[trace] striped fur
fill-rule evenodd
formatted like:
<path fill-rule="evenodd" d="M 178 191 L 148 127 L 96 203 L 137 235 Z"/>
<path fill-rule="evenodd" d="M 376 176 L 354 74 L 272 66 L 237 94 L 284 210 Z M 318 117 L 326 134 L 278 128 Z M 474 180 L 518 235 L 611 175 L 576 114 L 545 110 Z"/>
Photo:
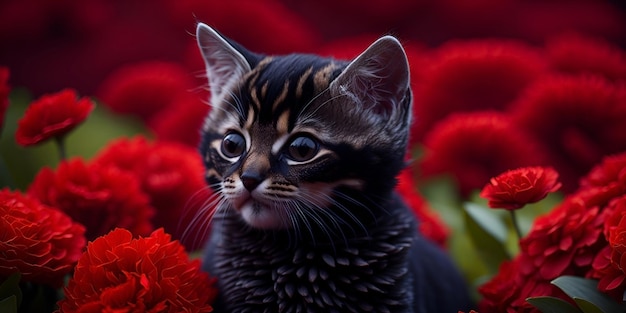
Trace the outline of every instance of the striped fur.
<path fill-rule="evenodd" d="M 361 312 L 411 312 L 426 309 L 431 313 L 452 303 L 416 294 L 446 289 L 448 283 L 459 283 L 458 276 L 451 277 L 444 287 L 425 281 L 429 289 L 413 286 L 420 279 L 412 269 L 425 270 L 408 256 L 428 249 L 429 257 L 442 258 L 427 271 L 456 273 L 442 253 L 417 237 L 416 222 L 411 213 L 394 194 L 395 177 L 404 165 L 412 105 L 407 59 L 401 46 L 394 37 L 382 37 L 351 62 L 303 54 L 268 56 L 252 53 L 201 23 L 197 33 L 199 45 L 207 65 L 212 109 L 203 126 L 200 150 L 205 160 L 207 183 L 217 191 L 206 207 L 217 208 L 211 212 L 213 227 L 210 244 L 206 247 L 205 268 L 219 280 L 220 299 L 216 306 L 219 312 Z"/>

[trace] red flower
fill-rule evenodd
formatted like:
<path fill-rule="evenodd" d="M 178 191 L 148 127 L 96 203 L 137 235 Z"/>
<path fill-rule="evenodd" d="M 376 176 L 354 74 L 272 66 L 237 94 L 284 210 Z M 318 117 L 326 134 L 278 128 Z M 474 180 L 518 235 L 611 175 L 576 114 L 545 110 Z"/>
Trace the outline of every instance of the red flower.
<path fill-rule="evenodd" d="M 529 297 L 540 296 L 548 296 L 557 297 L 567 301 L 569 298 L 561 290 L 539 275 L 535 272 L 530 272 L 526 271 L 531 263 L 528 260 L 526 255 L 522 254 L 512 260 L 503 262 L 497 274 L 488 282 L 479 287 L 478 291 L 482 296 L 479 306 L 480 312 L 491 313 L 539 313 L 541 312 L 525 300 Z"/>
<path fill-rule="evenodd" d="M 626 54 L 620 48 L 600 39 L 596 37 L 586 37 L 581 35 L 571 34 L 556 37 L 547 42 L 546 46 L 549 58 L 553 68 L 561 72 L 571 74 L 592 74 L 601 75 L 610 80 L 615 81 L 626 79 Z"/>
<path fill-rule="evenodd" d="M 535 83 L 529 87 L 512 108 L 512 115 L 516 123 L 531 134 L 541 143 L 550 156 L 550 164 L 560 173 L 563 183 L 563 191 L 568 192 L 574 191 L 579 180 L 586 173 L 606 155 L 626 150 L 626 89 L 626 85 L 612 83 L 600 77 L 583 76 L 573 77 L 550 77 Z"/>
<path fill-rule="evenodd" d="M 478 290 L 482 297 L 479 309 L 484 312 L 508 312 L 512 313 L 514 312 L 510 306 L 512 302 L 518 299 L 520 290 L 519 286 L 517 284 L 517 278 L 520 274 L 519 265 L 519 258 L 508 261 L 504 261 L 500 266 L 498 273 L 488 282 L 480 286 Z"/>
<path fill-rule="evenodd" d="M 425 152 L 424 157 L 419 161 L 419 166 L 424 177 L 446 174 L 452 175 L 458 184 L 461 194 L 467 196 L 472 190 L 482 188 L 489 179 L 509 169 L 525 166 L 532 166 L 545 164 L 543 152 L 534 140 L 513 124 L 509 117 L 503 114 L 494 112 L 474 112 L 476 113 L 454 114 L 441 121 L 429 132 L 424 140 Z"/>
<path fill-rule="evenodd" d="M 9 69 L 5 67 L 0 67 L 0 129 L 1 131 L 4 120 L 6 110 L 9 104 L 8 95 L 9 97 L 10 88 L 8 84 L 9 74 Z"/>
<path fill-rule="evenodd" d="M 528 256 L 531 263 L 527 269 L 528 273 L 537 271 L 543 279 L 550 280 L 562 275 L 575 275 L 582 276 L 588 271 L 595 256 L 606 244 L 603 234 L 603 225 L 606 214 L 597 207 L 590 207 L 579 197 L 573 195 L 568 198 L 557 208 L 545 215 L 538 217 L 535 221 L 528 235 L 520 241 L 522 253 Z"/>
<path fill-rule="evenodd" d="M 524 167 L 508 171 L 493 178 L 490 181 L 482 190 L 480 196 L 489 200 L 488 205 L 492 208 L 503 208 L 509 210 L 513 210 L 521 208 L 527 204 L 538 202 L 544 198 L 550 193 L 556 191 L 562 186 L 558 181 L 558 173 L 551 168 L 547 167 Z"/>
<path fill-rule="evenodd" d="M 122 227 L 127 228 L 135 234 L 143 235 L 148 233 L 153 229 L 150 220 L 155 210 L 149 205 L 149 199 L 141 190 L 139 182 L 135 176 L 121 171 L 111 166 L 103 166 L 95 164 L 89 165 L 77 158 L 61 163 L 55 172 L 49 168 L 44 168 L 37 174 L 27 192 L 37 198 L 43 203 L 57 207 L 73 218 L 87 227 L 87 239 L 92 240 L 116 227 Z"/>
<path fill-rule="evenodd" d="M 99 88 L 98 95 L 106 105 L 116 112 L 133 114 L 141 118 L 145 121 L 149 121 L 154 115 L 171 105 L 176 100 L 187 95 L 195 86 L 189 72 L 176 63 L 156 62 L 144 62 L 118 68 L 106 78 Z"/>
<path fill-rule="evenodd" d="M 617 189 L 621 187 L 620 191 L 626 192 L 626 152 L 614 155 L 611 155 L 604 157 L 601 163 L 593 167 L 587 175 L 581 179 L 580 188 L 584 190 L 585 189 L 600 187 L 615 186 Z"/>
<path fill-rule="evenodd" d="M 592 268 L 587 275 L 588 276 L 599 280 L 598 285 L 599 290 L 608 294 L 617 300 L 621 302 L 626 286 L 626 256 L 626 226 L 626 195 L 611 201 L 610 206 L 606 208 L 608 215 L 604 224 L 604 232 L 609 244 L 595 257 L 592 264 Z"/>
<path fill-rule="evenodd" d="M 419 221 L 418 229 L 423 236 L 431 240 L 442 247 L 446 246 L 449 233 L 447 226 L 438 214 L 430 208 L 428 204 L 417 191 L 417 185 L 413 180 L 412 172 L 410 168 L 401 172 L 398 177 L 398 183 L 396 190 L 406 203 L 413 211 Z"/>
<path fill-rule="evenodd" d="M 296 10 L 302 19 L 313 21 L 314 25 L 328 37 L 335 38 L 340 38 L 364 32 L 381 33 L 393 29 L 395 34 L 401 28 L 417 28 L 415 21 L 424 19 L 432 14 L 436 14 L 431 8 L 432 2 L 425 0 L 404 0 L 394 1 L 393 6 L 383 0 L 360 1 L 356 0 L 335 1 L 329 0 L 292 2 L 281 0 Z M 332 10 L 327 9 L 332 7 Z"/>
<path fill-rule="evenodd" d="M 279 1 L 273 0 L 267 0 L 262 2 L 253 0 L 233 1 L 209 0 L 182 0 L 169 3 L 172 7 L 170 11 L 174 19 L 180 23 L 185 30 L 196 29 L 194 23 L 198 20 L 206 23 L 217 29 L 227 37 L 236 41 L 251 51 L 260 53 L 275 54 L 293 53 L 295 51 L 311 51 L 321 40 L 320 36 L 315 29 L 308 22 L 285 5 Z M 248 25 L 264 25 L 262 27 L 250 27 Z M 191 13 L 196 19 L 189 19 Z M 245 20 L 248 26 L 239 22 Z"/>
<path fill-rule="evenodd" d="M 54 208 L 44 205 L 35 199 L 24 196 L 20 193 L 2 189 L 0 195 L 0 277 L 6 277 L 16 272 L 21 272 L 23 280 L 36 283 L 47 284 L 57 288 L 62 286 L 64 282 L 64 276 L 70 272 L 79 258 L 86 241 L 84 236 L 85 230 L 83 226 L 74 222 L 66 215 Z"/>
<path fill-rule="evenodd" d="M 42 96 L 28 107 L 23 117 L 18 123 L 18 128 L 15 134 L 17 143 L 23 146 L 35 145 L 52 137 L 62 137 L 73 129 L 79 124 L 83 122 L 96 105 L 88 98 L 82 98 L 78 99 L 75 91 L 71 89 L 65 89 L 60 92 Z"/>
<path fill-rule="evenodd" d="M 80 257 L 73 276 L 65 289 L 66 298 L 58 302 L 60 312 L 208 312 L 212 311 L 211 304 L 217 293 L 209 276 L 200 270 L 200 260 L 190 261 L 182 246 L 178 242 L 173 240 L 161 229 L 156 230 L 148 237 L 133 239 L 131 232 L 124 229 L 116 229 L 88 244 L 86 252 Z"/>
<path fill-rule="evenodd" d="M 453 112 L 467 112 L 485 110 L 503 110 L 518 96 L 525 87 L 546 70 L 546 64 L 540 54 L 522 42 L 486 40 L 483 41 L 451 41 L 435 50 L 431 58 L 422 62 L 424 66 L 420 79 L 414 83 L 414 115 L 417 122 L 413 124 L 412 135 L 412 141 L 419 141 L 437 122 Z"/>
<path fill-rule="evenodd" d="M 199 145 L 200 139 L 200 129 L 211 107 L 206 102 L 207 96 L 200 97 L 194 95 L 175 100 L 174 104 L 166 108 L 154 116 L 150 122 L 150 127 L 154 132 L 158 140 L 174 141 L 183 143 L 195 148 Z"/>
<path fill-rule="evenodd" d="M 520 241 L 520 252 L 513 262 L 500 270 L 490 281 L 480 287 L 479 291 L 483 297 L 479 306 L 482 312 L 540 312 L 524 300 L 533 296 L 552 296 L 567 300 L 569 297 L 549 282 L 562 275 L 584 276 L 591 268 L 595 257 L 607 244 L 602 233 L 604 220 L 606 215 L 596 207 L 587 207 L 581 197 L 573 196 L 568 197 L 558 208 L 536 219 L 528 235 Z"/>
<path fill-rule="evenodd" d="M 206 238 L 203 234 L 195 234 L 195 226 L 201 225 L 191 225 L 194 218 L 201 210 L 210 193 L 204 179 L 205 170 L 200 156 L 196 149 L 177 143 L 158 141 L 150 142 L 143 137 L 138 137 L 131 139 L 120 139 L 111 143 L 106 147 L 94 158 L 93 162 L 106 167 L 113 167 L 131 174 L 139 179 L 141 189 L 149 198 L 150 203 L 155 209 L 155 215 L 152 221 L 156 227 L 164 227 L 166 232 L 173 234 L 175 239 L 181 239 L 186 232 L 185 239 L 192 239 L 197 244 L 202 244 Z M 199 246 L 188 246 L 190 250 Z M 191 245 L 192 243 L 185 240 L 185 244 Z M 200 241 L 196 236 L 204 237 Z"/>

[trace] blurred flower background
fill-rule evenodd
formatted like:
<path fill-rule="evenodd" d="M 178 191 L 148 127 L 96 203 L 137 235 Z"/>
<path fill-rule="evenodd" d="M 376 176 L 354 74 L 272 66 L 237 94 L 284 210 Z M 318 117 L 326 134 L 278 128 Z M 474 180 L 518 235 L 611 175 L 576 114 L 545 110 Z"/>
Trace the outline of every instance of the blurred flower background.
<path fill-rule="evenodd" d="M 75 226 L 61 216 L 65 230 L 55 230 L 44 242 L 53 242 L 68 228 L 78 237 L 71 241 L 82 246 L 120 227 L 143 239 L 132 239 L 124 232 L 123 239 L 130 244 L 171 239 L 156 230 L 161 227 L 191 253 L 201 248 L 209 227 L 202 218 L 210 191 L 205 188 L 201 159 L 196 150 L 198 130 L 209 108 L 204 67 L 193 35 L 197 21 L 206 23 L 255 52 L 271 54 L 306 52 L 350 60 L 381 35 L 395 34 L 406 47 L 411 67 L 415 120 L 411 136 L 412 166 L 400 175 L 398 190 L 422 220 L 421 231 L 450 252 L 463 271 L 482 312 L 537 312 L 542 304 L 526 302 L 527 297 L 550 296 L 565 300 L 541 299 L 545 305 L 563 305 L 577 313 L 576 299 L 567 290 L 567 281 L 554 279 L 565 276 L 597 279 L 599 291 L 620 302 L 626 286 L 622 257 L 626 240 L 626 129 L 626 6 L 623 1 L 581 0 L 409 0 L 389 1 L 201 0 L 108 1 L 102 0 L 9 0 L 0 2 L 0 181 L 3 211 L 26 207 L 36 213 L 58 208 L 81 225 Z M 509 170 L 533 166 L 557 171 L 560 190 L 515 212 L 523 237 L 518 245 L 508 214 L 490 209 L 478 193 L 493 178 Z M 58 104 L 51 114 L 21 120 L 29 107 L 53 97 L 65 98 L 64 103 L 80 103 L 71 121 L 53 119 L 73 109 Z M 68 273 L 66 261 L 77 262 L 76 246 L 69 246 L 70 257 L 27 263 L 23 269 L 48 262 Z M 14 230 L 41 220 L 42 212 L 3 221 Z M 22 279 L 51 275 L 45 272 L 22 274 Z M 63 143 L 67 155 L 58 155 L 57 143 Z M 38 202 L 22 199 L 25 194 Z M 2 280 L 10 273 L 0 271 Z"/>

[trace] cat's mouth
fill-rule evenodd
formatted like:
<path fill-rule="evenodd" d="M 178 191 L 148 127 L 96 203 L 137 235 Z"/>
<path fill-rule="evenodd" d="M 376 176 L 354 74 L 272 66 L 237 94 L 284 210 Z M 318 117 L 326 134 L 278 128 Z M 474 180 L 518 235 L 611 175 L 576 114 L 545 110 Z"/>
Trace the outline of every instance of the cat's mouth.
<path fill-rule="evenodd" d="M 247 224 L 253 227 L 261 229 L 281 229 L 287 227 L 284 224 L 285 219 L 282 212 L 273 204 L 262 201 L 251 196 L 248 196 L 240 200 L 234 202 L 234 206 L 236 210 Z"/>

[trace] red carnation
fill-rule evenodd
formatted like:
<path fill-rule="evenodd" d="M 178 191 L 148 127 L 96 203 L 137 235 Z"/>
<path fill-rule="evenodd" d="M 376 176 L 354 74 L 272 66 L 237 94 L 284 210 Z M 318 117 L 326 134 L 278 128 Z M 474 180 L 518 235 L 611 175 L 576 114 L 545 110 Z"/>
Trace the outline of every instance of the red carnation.
<path fill-rule="evenodd" d="M 608 215 L 604 224 L 604 229 L 605 237 L 609 243 L 594 259 L 591 269 L 588 276 L 599 280 L 598 285 L 599 290 L 608 294 L 617 300 L 621 302 L 626 286 L 626 195 L 612 201 L 606 209 Z"/>
<path fill-rule="evenodd" d="M 229 38 L 234 40 L 241 44 L 251 51 L 270 54 L 278 54 L 291 53 L 295 51 L 311 51 L 321 40 L 316 28 L 312 27 L 306 20 L 279 1 L 273 0 L 258 1 L 252 0 L 229 1 L 213 0 L 183 0 L 170 2 L 171 8 L 170 12 L 174 20 L 180 23 L 185 30 L 195 29 L 195 25 L 191 25 L 197 20 L 207 23 Z M 248 25 L 263 25 L 263 27 L 252 27 Z M 189 19 L 191 13 L 197 19 Z M 247 21 L 243 24 L 239 21 Z"/>
<path fill-rule="evenodd" d="M 519 275 L 520 277 L 519 262 L 519 258 L 515 258 L 515 259 L 501 263 L 498 273 L 487 282 L 479 287 L 479 291 L 482 296 L 482 300 L 479 307 L 481 311 L 488 312 L 508 312 L 513 313 L 512 308 L 510 308 L 511 303 L 519 298 L 519 286 L 516 285 Z"/>
<path fill-rule="evenodd" d="M 528 272 L 527 269 L 532 268 L 532 264 L 528 259 L 526 255 L 522 254 L 512 260 L 503 262 L 498 272 L 491 280 L 479 287 L 478 291 L 482 296 L 479 308 L 481 312 L 531 313 L 538 313 L 541 312 L 525 300 L 529 297 L 540 296 L 548 296 L 557 297 L 565 300 L 569 298 L 558 288 L 545 279 L 535 272 Z"/>
<path fill-rule="evenodd" d="M 217 293 L 212 281 L 207 274 L 201 271 L 199 260 L 190 261 L 182 245 L 175 241 L 160 228 L 147 237 L 132 238 L 131 232 L 118 228 L 90 243 L 87 247 L 87 251 L 80 257 L 73 276 L 65 289 L 65 299 L 58 302 L 60 312 L 212 312 L 211 304 Z"/>
<path fill-rule="evenodd" d="M 19 120 L 18 128 L 15 135 L 17 143 L 23 146 L 35 145 L 52 137 L 61 138 L 86 119 L 90 112 L 94 109 L 95 105 L 89 98 L 82 98 L 78 99 L 75 91 L 71 89 L 65 89 L 60 92 L 53 94 L 44 95 L 34 102 L 30 104 L 25 113 L 23 118 Z"/>
<path fill-rule="evenodd" d="M 95 164 L 85 164 L 82 159 L 75 158 L 71 160 L 62 162 L 55 171 L 49 168 L 44 168 L 37 174 L 27 192 L 37 198 L 43 203 L 57 207 L 73 218 L 87 227 L 87 239 L 92 240 L 116 227 L 124 227 L 136 234 L 142 235 L 147 234 L 153 229 L 150 220 L 155 210 L 149 205 L 149 199 L 141 190 L 139 182 L 135 176 L 121 171 L 113 166 L 103 166 Z"/>
<path fill-rule="evenodd" d="M 492 208 L 503 208 L 509 210 L 513 210 L 521 208 L 528 204 L 537 202 L 546 197 L 549 193 L 557 191 L 562 186 L 558 181 L 558 174 L 554 169 L 547 167 L 524 167 L 508 171 L 493 178 L 490 181 L 482 190 L 480 196 L 489 200 L 488 205 Z"/>
<path fill-rule="evenodd" d="M 604 157 L 601 163 L 593 167 L 587 175 L 581 179 L 580 188 L 581 190 L 597 188 L 598 187 L 614 187 L 620 191 L 626 192 L 626 153 L 611 155 Z"/>
<path fill-rule="evenodd" d="M 583 276 L 590 267 L 594 257 L 606 244 L 603 234 L 603 225 L 606 214 L 597 207 L 588 207 L 582 199 L 574 195 L 566 199 L 561 205 L 545 215 L 538 217 L 535 221 L 527 237 L 520 241 L 522 253 L 528 255 L 532 265 L 528 272 L 538 271 L 538 273 L 543 279 L 550 280 L 562 275 L 576 275 Z"/>
<path fill-rule="evenodd" d="M 47 206 L 32 198 L 25 196 L 18 192 L 12 192 L 7 189 L 1 189 L 0 197 L 0 277 L 6 277 L 16 272 L 20 272 L 24 281 L 45 284 L 58 288 L 64 284 L 64 276 L 70 272 L 77 261 L 86 243 L 84 235 L 86 229 L 81 225 L 74 222 L 66 215 L 54 208 Z"/>
<path fill-rule="evenodd" d="M 572 77 L 560 76 L 547 78 L 530 85 L 512 108 L 512 115 L 516 123 L 533 135 L 543 146 L 550 155 L 550 163 L 561 175 L 564 192 L 570 192 L 574 190 L 580 178 L 586 173 L 606 155 L 626 150 L 626 89 L 626 85 L 612 83 L 600 77 L 582 76 Z"/>
<path fill-rule="evenodd" d="M 569 34 L 553 38 L 547 42 L 546 46 L 551 65 L 558 71 L 569 74 L 592 74 L 601 75 L 612 81 L 626 80 L 626 55 L 620 48 L 600 39 L 596 37 L 589 37 L 573 34 Z"/>
<path fill-rule="evenodd" d="M 187 95 L 195 86 L 189 72 L 184 68 L 176 63 L 158 62 L 144 62 L 130 65 L 117 69 L 106 78 L 99 88 L 98 95 L 106 105 L 116 112 L 133 114 L 141 117 L 144 121 L 148 121 L 157 113 L 171 105 L 176 100 Z"/>
<path fill-rule="evenodd" d="M 421 78 L 414 82 L 414 110 L 415 120 L 419 122 L 413 124 L 412 135 L 412 141 L 419 141 L 434 124 L 454 112 L 466 112 L 486 110 L 503 110 L 533 81 L 546 70 L 547 66 L 541 55 L 531 47 L 521 42 L 507 41 L 485 40 L 481 41 L 451 41 L 436 49 L 430 59 L 423 61 L 424 68 L 421 72 Z"/>
<path fill-rule="evenodd" d="M 560 206 L 547 214 L 536 219 L 528 235 L 520 241 L 520 252 L 513 262 L 501 268 L 499 272 L 488 282 L 480 287 L 479 291 L 483 297 L 479 306 L 482 312 L 540 312 L 524 299 L 535 296 L 552 296 L 567 300 L 567 296 L 549 282 L 558 277 L 564 275 L 584 276 L 591 267 L 594 257 L 607 245 L 601 230 L 604 216 L 597 207 L 593 208 L 586 207 L 584 202 L 578 197 L 569 197 Z"/>
<path fill-rule="evenodd" d="M 211 107 L 202 99 L 208 99 L 208 96 L 197 96 L 193 95 L 176 100 L 174 104 L 166 108 L 154 116 L 149 125 L 154 132 L 158 140 L 174 141 L 183 143 L 195 148 L 199 145 L 200 139 L 200 129 Z"/>
<path fill-rule="evenodd" d="M 8 84 L 9 74 L 9 69 L 5 67 L 0 67 L 0 131 L 2 127 L 6 110 L 9 104 L 9 96 L 10 88 Z"/>
<path fill-rule="evenodd" d="M 458 184 L 462 195 L 467 196 L 472 190 L 482 188 L 489 179 L 509 169 L 525 166 L 532 166 L 545 164 L 543 152 L 535 141 L 515 125 L 507 115 L 494 112 L 474 112 L 476 113 L 454 114 L 441 121 L 429 132 L 424 140 L 425 153 L 419 164 L 422 174 L 426 177 L 444 174 L 451 174 Z"/>
<path fill-rule="evenodd" d="M 111 143 L 106 147 L 94 158 L 93 162 L 106 167 L 113 167 L 131 174 L 139 179 L 141 189 L 149 198 L 150 203 L 155 209 L 155 215 L 153 219 L 155 227 L 164 227 L 167 232 L 173 234 L 176 239 L 182 238 L 185 232 L 197 244 L 201 244 L 205 238 L 199 241 L 195 236 L 204 236 L 200 234 L 195 234 L 195 226 L 201 225 L 191 225 L 191 221 L 200 212 L 210 194 L 204 179 L 205 170 L 200 156 L 196 149 L 178 143 L 158 141 L 150 142 L 143 137 L 137 137 L 132 139 L 120 139 Z M 188 246 L 190 250 L 197 247 Z"/>

